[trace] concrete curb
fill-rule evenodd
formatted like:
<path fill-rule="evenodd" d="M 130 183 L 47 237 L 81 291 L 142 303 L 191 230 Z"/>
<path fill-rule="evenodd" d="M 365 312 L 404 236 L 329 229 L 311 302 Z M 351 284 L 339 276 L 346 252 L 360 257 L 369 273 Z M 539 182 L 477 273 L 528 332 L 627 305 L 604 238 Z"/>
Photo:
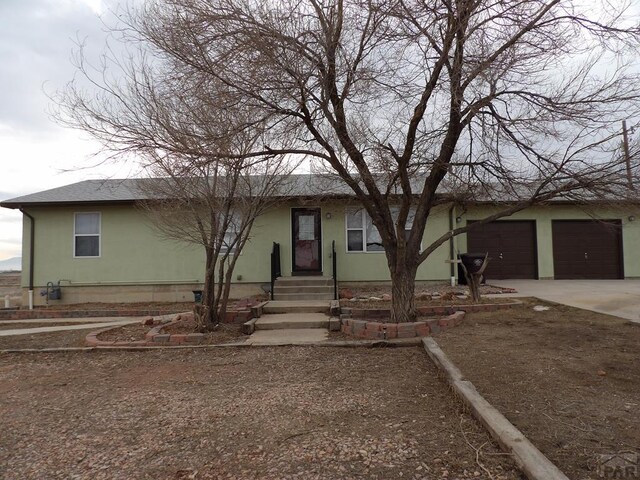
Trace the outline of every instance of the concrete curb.
<path fill-rule="evenodd" d="M 501 413 L 482 397 L 471 382 L 465 379 L 461 372 L 447 357 L 433 338 L 423 338 L 422 342 L 425 349 L 430 358 L 445 375 L 448 382 L 456 393 L 469 408 L 473 414 L 488 430 L 492 436 L 501 446 L 504 450 L 512 455 L 517 465 L 530 480 L 570 480 L 545 456 L 512 424 Z"/>
<path fill-rule="evenodd" d="M 30 349 L 10 349 L 0 350 L 0 355 L 5 354 L 34 353 L 58 353 L 81 352 L 108 351 L 146 351 L 169 350 L 192 349 L 223 348 L 258 348 L 271 347 L 294 346 L 333 347 L 366 347 L 370 348 L 397 347 L 411 347 L 421 345 L 421 338 L 411 338 L 409 339 L 398 339 L 382 341 L 378 340 L 329 341 L 298 343 L 285 342 L 279 343 L 258 345 L 243 343 L 215 344 L 211 345 L 178 345 L 168 346 L 159 344 L 158 346 L 133 346 L 129 347 L 123 346 L 64 347 L 60 348 Z"/>

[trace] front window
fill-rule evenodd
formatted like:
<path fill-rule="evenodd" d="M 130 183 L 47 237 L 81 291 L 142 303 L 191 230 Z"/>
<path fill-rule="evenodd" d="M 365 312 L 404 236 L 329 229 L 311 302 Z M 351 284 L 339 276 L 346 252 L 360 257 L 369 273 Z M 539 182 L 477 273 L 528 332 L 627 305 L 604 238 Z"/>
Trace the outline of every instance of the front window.
<path fill-rule="evenodd" d="M 238 213 L 231 213 L 228 220 L 229 222 L 226 230 L 223 236 L 220 250 L 220 254 L 231 253 L 229 254 L 234 254 L 238 243 L 240 239 L 239 238 L 242 220 Z"/>
<path fill-rule="evenodd" d="M 347 252 L 383 252 L 384 250 L 380 234 L 366 210 L 362 208 L 348 208 L 346 214 Z M 409 214 L 406 227 L 405 234 L 408 236 L 413 223 L 414 210 L 412 209 Z M 393 206 L 391 213 L 394 220 L 396 219 L 399 210 Z"/>
<path fill-rule="evenodd" d="M 100 213 L 76 213 L 74 221 L 74 257 L 100 257 L 101 216 Z"/>

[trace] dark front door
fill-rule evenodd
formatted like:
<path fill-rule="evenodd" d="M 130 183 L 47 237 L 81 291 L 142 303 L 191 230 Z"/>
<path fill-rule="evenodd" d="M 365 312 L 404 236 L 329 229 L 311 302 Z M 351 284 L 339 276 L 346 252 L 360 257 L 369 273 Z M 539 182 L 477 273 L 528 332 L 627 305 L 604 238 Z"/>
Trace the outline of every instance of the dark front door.
<path fill-rule="evenodd" d="M 467 233 L 468 253 L 489 253 L 490 260 L 485 272 L 487 279 L 537 279 L 537 265 L 536 230 L 534 221 L 495 221 L 476 227 Z"/>
<path fill-rule="evenodd" d="M 322 270 L 321 257 L 321 209 L 297 208 L 292 210 L 292 252 L 293 256 L 292 269 L 292 274 L 305 274 L 314 275 L 321 274 Z"/>
<path fill-rule="evenodd" d="M 554 220 L 552 224 L 553 253 L 554 263 L 554 279 L 617 279 L 624 278 L 622 259 L 621 221 L 617 220 L 600 221 Z"/>

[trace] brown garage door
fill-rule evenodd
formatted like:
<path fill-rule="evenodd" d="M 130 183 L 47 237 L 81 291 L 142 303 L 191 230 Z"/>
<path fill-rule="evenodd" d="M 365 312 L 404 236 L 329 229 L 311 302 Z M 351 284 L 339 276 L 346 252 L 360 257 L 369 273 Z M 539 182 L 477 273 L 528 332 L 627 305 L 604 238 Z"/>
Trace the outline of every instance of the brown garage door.
<path fill-rule="evenodd" d="M 485 272 L 487 279 L 537 279 L 536 230 L 534 221 L 495 221 L 475 228 L 467 233 L 468 253 L 489 253 L 490 261 Z"/>
<path fill-rule="evenodd" d="M 555 279 L 616 279 L 623 278 L 621 230 L 621 222 L 617 220 L 595 221 L 571 221 L 552 221 L 554 272 Z"/>

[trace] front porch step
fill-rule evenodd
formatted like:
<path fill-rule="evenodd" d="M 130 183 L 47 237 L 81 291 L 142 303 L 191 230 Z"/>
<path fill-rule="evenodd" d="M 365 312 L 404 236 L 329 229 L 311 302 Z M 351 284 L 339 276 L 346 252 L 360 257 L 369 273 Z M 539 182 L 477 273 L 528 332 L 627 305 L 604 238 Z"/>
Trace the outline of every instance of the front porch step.
<path fill-rule="evenodd" d="M 327 300 L 332 300 L 334 297 L 333 279 L 331 277 L 311 276 L 296 276 L 294 277 L 280 277 L 275 280 L 273 295 L 274 300 L 279 301 L 299 301 L 308 300 L 312 301 Z"/>
<path fill-rule="evenodd" d="M 303 301 L 310 300 L 308 301 L 321 300 L 333 300 L 333 292 L 327 293 L 311 293 L 307 292 L 291 293 L 284 293 L 277 289 L 274 294 L 274 301 Z"/>
<path fill-rule="evenodd" d="M 286 314 L 270 314 L 260 317 L 255 323 L 255 330 L 273 330 L 296 329 L 316 329 L 320 328 L 329 329 L 329 317 L 321 313 L 288 313 Z"/>
<path fill-rule="evenodd" d="M 333 285 L 301 285 L 297 284 L 293 285 L 285 284 L 280 284 L 276 283 L 275 293 L 284 294 L 309 293 L 314 293 L 329 294 L 333 296 Z"/>
<path fill-rule="evenodd" d="M 317 276 L 293 276 L 289 277 L 280 277 L 275 280 L 275 285 L 276 287 L 280 286 L 284 287 L 291 286 L 333 286 L 333 280 L 331 277 Z"/>
<path fill-rule="evenodd" d="M 267 303 L 263 308 L 263 314 L 270 314 L 293 313 L 323 313 L 328 315 L 330 311 L 330 300 L 297 300 L 292 301 L 272 300 Z"/>

